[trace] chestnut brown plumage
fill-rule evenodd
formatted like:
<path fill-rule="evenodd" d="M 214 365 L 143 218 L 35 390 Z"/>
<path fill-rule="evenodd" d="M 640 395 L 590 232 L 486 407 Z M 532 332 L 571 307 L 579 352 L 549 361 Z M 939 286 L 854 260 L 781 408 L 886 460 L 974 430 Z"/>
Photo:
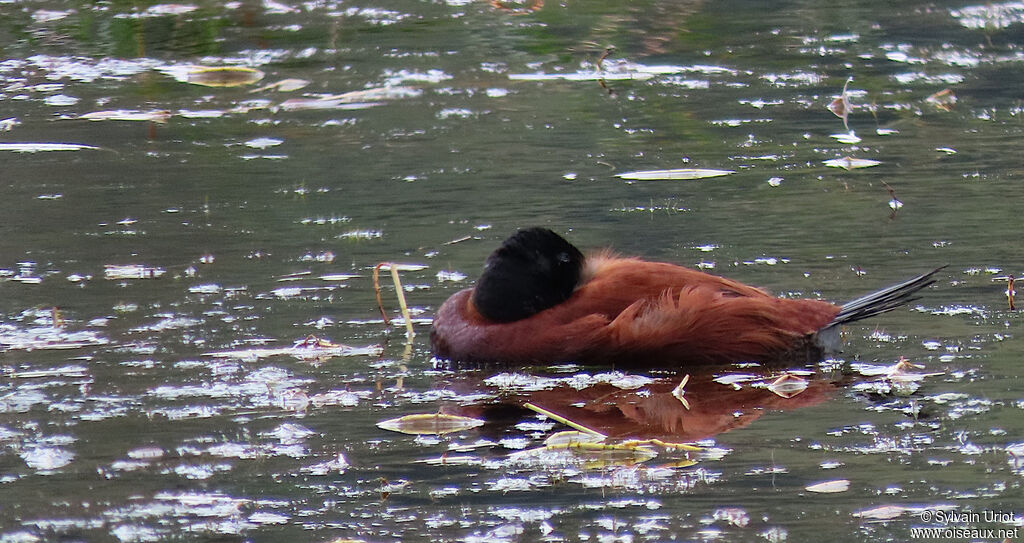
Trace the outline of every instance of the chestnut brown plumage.
<path fill-rule="evenodd" d="M 542 227 L 519 230 L 489 256 L 476 287 L 455 293 L 438 309 L 431 332 L 431 345 L 438 358 L 457 362 L 542 363 L 637 363 L 668 366 L 685 364 L 775 360 L 793 354 L 834 350 L 838 326 L 888 311 L 908 303 L 916 292 L 934 283 L 937 269 L 839 306 L 820 300 L 779 298 L 742 283 L 672 264 L 617 257 L 605 252 L 586 257 L 558 234 Z"/>

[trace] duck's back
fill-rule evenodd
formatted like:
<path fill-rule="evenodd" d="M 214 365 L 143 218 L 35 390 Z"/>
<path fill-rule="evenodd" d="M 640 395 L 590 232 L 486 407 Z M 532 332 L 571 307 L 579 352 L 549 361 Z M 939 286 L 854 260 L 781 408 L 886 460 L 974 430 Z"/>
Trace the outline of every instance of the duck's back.
<path fill-rule="evenodd" d="M 717 362 L 766 359 L 787 351 L 831 321 L 840 308 L 822 301 L 779 299 L 751 286 L 671 264 L 613 257 L 601 254 L 587 258 L 579 285 L 565 301 L 522 319 L 511 322 L 494 322 L 481 315 L 472 304 L 472 290 L 463 291 L 450 298 L 437 313 L 430 339 L 438 356 L 456 361 L 521 363 L 596 362 L 648 363 L 668 366 L 696 362 Z"/>

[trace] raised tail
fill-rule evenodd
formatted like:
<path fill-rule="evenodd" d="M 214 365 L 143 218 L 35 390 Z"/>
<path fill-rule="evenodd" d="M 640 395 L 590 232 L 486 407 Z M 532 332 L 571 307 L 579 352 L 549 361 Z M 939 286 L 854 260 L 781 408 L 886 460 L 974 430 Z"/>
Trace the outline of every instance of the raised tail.
<path fill-rule="evenodd" d="M 842 305 L 838 314 L 814 336 L 814 343 L 819 348 L 827 352 L 837 352 L 841 343 L 839 330 L 842 325 L 854 322 L 893 310 L 905 305 L 919 298 L 916 294 L 921 290 L 935 283 L 934 275 L 945 267 L 945 265 L 889 287 L 868 294 L 850 301 Z"/>
<path fill-rule="evenodd" d="M 842 305 L 840 311 L 826 327 L 832 327 L 864 319 L 899 308 L 919 298 L 915 294 L 919 291 L 935 283 L 934 274 L 946 267 L 945 265 L 905 281 L 852 300 Z"/>

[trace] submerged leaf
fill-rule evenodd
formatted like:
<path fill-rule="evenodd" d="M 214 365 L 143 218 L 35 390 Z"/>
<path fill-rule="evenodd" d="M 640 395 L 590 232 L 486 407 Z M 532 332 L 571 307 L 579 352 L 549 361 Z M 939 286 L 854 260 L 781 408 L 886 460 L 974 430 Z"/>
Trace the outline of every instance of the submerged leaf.
<path fill-rule="evenodd" d="M 860 159 L 849 157 L 838 158 L 824 161 L 824 165 L 831 167 L 842 168 L 848 170 L 864 168 L 875 166 L 881 164 L 881 162 L 869 159 Z"/>
<path fill-rule="evenodd" d="M 376 423 L 379 428 L 386 430 L 408 434 L 425 435 L 438 435 L 455 432 L 482 426 L 485 421 L 468 417 L 438 413 L 434 414 L 413 414 Z"/>
<path fill-rule="evenodd" d="M 628 180 L 688 180 L 710 178 L 729 175 L 736 172 L 729 170 L 684 168 L 680 169 L 636 171 L 617 174 L 617 177 Z"/>

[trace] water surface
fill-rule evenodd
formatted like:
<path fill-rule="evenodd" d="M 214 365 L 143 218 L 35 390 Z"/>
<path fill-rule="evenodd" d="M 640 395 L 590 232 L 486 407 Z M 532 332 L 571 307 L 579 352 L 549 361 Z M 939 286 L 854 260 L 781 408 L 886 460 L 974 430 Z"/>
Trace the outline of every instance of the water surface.
<path fill-rule="evenodd" d="M 0 5 L 0 157 L 0 541 L 232 539 L 256 540 L 481 541 L 813 540 L 823 532 L 846 541 L 908 539 L 917 527 L 1020 528 L 1022 460 L 1019 313 L 1007 305 L 1005 276 L 1021 274 L 1019 203 L 1023 10 L 1015 3 L 788 3 L 768 12 L 757 2 L 395 2 L 345 2 L 186 4 L 35 2 Z M 850 328 L 841 358 L 789 368 L 809 383 L 789 399 L 767 389 L 780 371 L 748 366 L 674 372 L 569 367 L 454 371 L 433 364 L 427 342 L 430 318 L 447 296 L 472 284 L 487 253 L 517 226 L 548 225 L 579 245 L 702 267 L 785 295 L 844 300 L 945 263 L 939 283 L 912 307 Z M 565 426 L 522 407 L 528 401 L 599 427 L 610 436 L 698 443 L 697 453 L 650 444 L 593 459 L 563 450 L 532 451 Z M 376 423 L 409 414 L 440 412 L 479 417 L 485 425 L 440 436 L 400 434 L 378 428 Z M 383 261 L 398 262 L 418 336 L 407 346 L 392 286 L 383 286 L 390 330 L 376 308 L 371 270 Z M 721 168 L 735 173 L 713 179 L 626 181 L 615 174 L 675 168 Z M 204 86 L 200 66 L 258 69 L 260 80 L 234 86 Z M 996 522 L 936 521 L 935 512 L 1010 512 Z M 845 123 L 826 108 L 846 86 L 852 108 Z M 901 356 L 927 377 L 892 380 Z M 825 164 L 846 157 L 881 163 L 848 170 Z M 807 486 L 849 480 L 846 491 L 815 494 Z M 688 372 L 687 409 L 670 392 Z"/>

